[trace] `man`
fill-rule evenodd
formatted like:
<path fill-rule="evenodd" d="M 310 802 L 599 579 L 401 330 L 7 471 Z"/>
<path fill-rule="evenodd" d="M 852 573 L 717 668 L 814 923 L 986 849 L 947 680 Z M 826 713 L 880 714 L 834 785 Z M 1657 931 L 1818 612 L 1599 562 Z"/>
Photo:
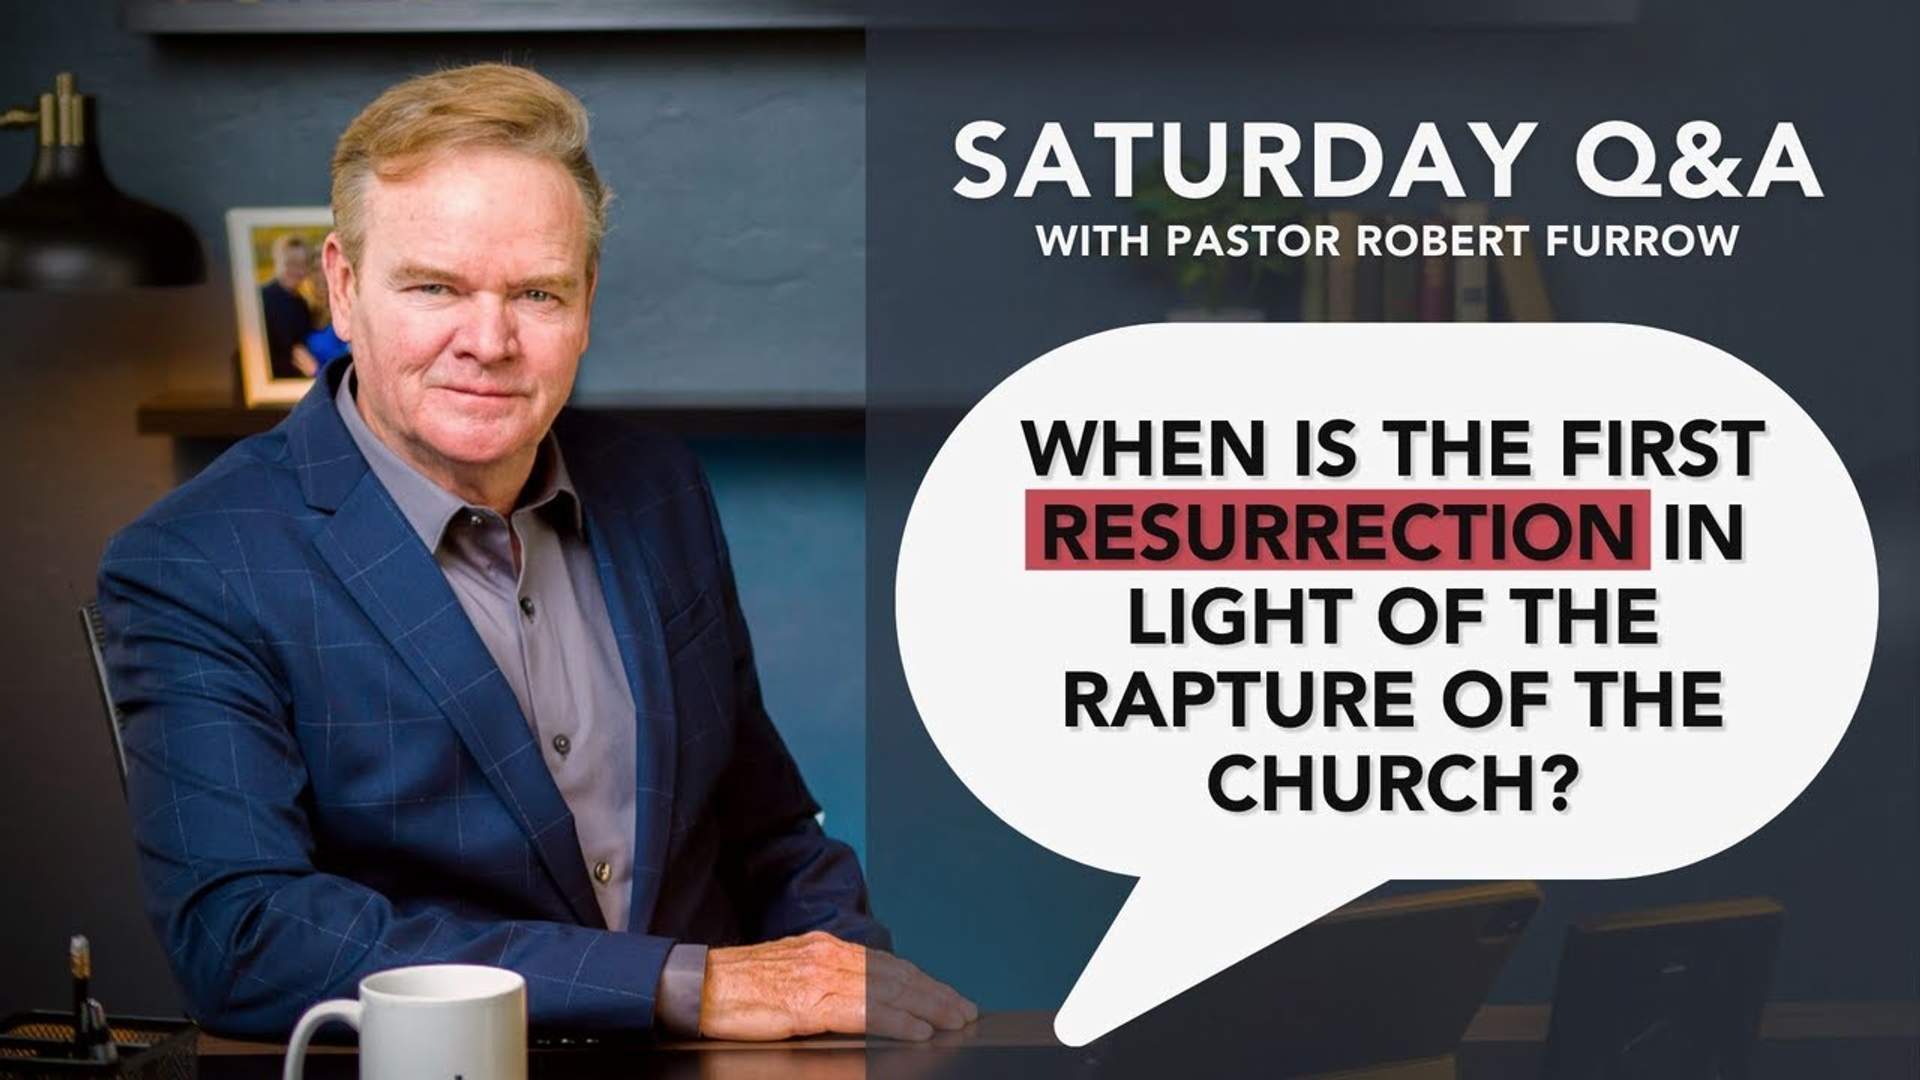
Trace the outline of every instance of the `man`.
<path fill-rule="evenodd" d="M 223 1032 L 281 1035 L 311 1001 L 347 993 L 367 971 L 431 961 L 498 964 L 524 974 L 534 1023 L 590 1031 L 647 1029 L 760 1040 L 830 1030 L 922 1039 L 976 1017 L 972 1004 L 888 953 L 852 852 L 819 831 L 815 806 L 765 712 L 712 496 L 694 460 L 675 444 L 562 410 L 587 341 L 607 195 L 587 156 L 585 111 L 569 93 L 525 69 L 486 64 L 409 80 L 375 100 L 343 133 L 332 164 L 335 229 L 322 250 L 335 325 L 352 346 L 352 362 L 330 365 L 285 423 L 236 447 L 110 542 L 100 571 L 112 686 L 126 719 L 130 801 L 149 909 L 196 1018 Z"/>
<path fill-rule="evenodd" d="M 315 374 L 311 355 L 301 356 L 302 344 L 313 329 L 313 313 L 299 290 L 311 272 L 310 251 L 305 241 L 295 233 L 276 237 L 271 246 L 275 276 L 260 288 L 269 370 L 273 378 L 298 378 Z"/>

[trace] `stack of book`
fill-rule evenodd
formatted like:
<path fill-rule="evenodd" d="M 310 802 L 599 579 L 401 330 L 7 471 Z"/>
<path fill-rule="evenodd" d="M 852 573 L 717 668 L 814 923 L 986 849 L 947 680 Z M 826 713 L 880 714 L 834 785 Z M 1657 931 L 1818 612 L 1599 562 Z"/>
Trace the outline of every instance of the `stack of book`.
<path fill-rule="evenodd" d="M 1448 321 L 1552 321 L 1554 316 L 1531 236 L 1517 255 L 1359 255 L 1355 236 L 1364 221 L 1385 229 L 1408 220 L 1389 217 L 1370 217 L 1357 211 L 1341 210 L 1309 215 L 1308 225 L 1330 224 L 1339 231 L 1337 255 L 1307 254 L 1302 263 L 1301 319 L 1305 321 L 1373 322 Z M 1489 223 L 1487 204 L 1467 201 L 1450 207 L 1445 221 L 1455 225 L 1477 226 Z M 1501 225 L 1519 224 L 1518 219 L 1502 219 Z"/>

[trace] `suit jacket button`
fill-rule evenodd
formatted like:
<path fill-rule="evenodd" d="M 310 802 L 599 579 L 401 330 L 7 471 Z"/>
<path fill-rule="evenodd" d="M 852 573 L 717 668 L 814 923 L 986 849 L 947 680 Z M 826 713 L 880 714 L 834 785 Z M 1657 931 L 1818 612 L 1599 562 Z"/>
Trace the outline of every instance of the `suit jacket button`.
<path fill-rule="evenodd" d="M 593 874 L 598 883 L 605 884 L 611 880 L 612 870 L 609 862 L 600 861 L 593 867 Z"/>

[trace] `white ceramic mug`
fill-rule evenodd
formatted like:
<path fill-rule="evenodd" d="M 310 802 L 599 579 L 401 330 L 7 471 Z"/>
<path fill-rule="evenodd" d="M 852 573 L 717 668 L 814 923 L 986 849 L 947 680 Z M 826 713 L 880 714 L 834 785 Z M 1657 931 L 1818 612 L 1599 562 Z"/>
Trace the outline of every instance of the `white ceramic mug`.
<path fill-rule="evenodd" d="M 332 1020 L 347 1023 L 360 1032 L 359 1075 L 363 1080 L 525 1080 L 527 1073 L 525 981 L 519 974 L 500 968 L 470 965 L 431 965 L 392 969 L 368 975 L 359 983 L 359 1000 L 327 1000 L 313 1006 L 299 1020 L 288 1043 L 283 1080 L 301 1079 L 307 1045 L 317 1029 Z"/>

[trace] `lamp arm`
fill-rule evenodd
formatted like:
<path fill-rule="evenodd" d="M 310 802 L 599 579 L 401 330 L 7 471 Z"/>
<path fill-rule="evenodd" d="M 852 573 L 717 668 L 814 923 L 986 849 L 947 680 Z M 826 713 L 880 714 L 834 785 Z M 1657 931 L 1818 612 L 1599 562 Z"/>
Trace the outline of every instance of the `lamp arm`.
<path fill-rule="evenodd" d="M 38 128 L 40 146 L 72 146 L 85 144 L 90 126 L 90 97 L 78 93 L 73 73 L 63 72 L 56 75 L 54 92 L 38 94 L 37 107 L 12 107 L 0 112 L 0 130 L 12 128 Z"/>

